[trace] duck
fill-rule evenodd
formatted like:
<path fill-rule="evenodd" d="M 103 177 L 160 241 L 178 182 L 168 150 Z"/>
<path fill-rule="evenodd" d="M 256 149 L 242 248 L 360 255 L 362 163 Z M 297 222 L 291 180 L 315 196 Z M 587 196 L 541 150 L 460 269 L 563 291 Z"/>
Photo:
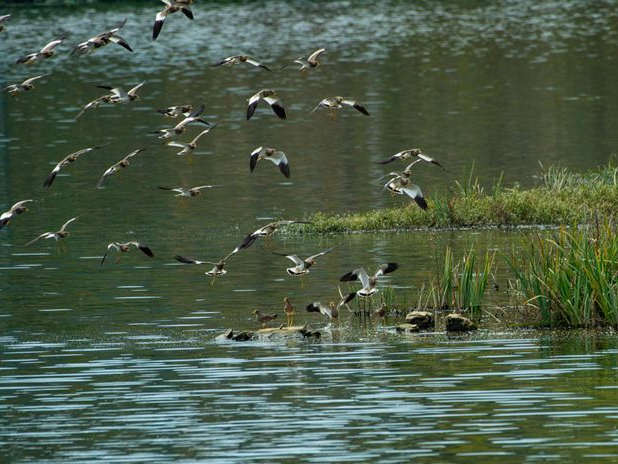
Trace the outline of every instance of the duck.
<path fill-rule="evenodd" d="M 95 187 L 98 188 L 102 188 L 102 184 L 105 179 L 119 171 L 121 169 L 128 167 L 130 163 L 129 159 L 141 152 L 147 148 L 140 148 L 133 151 L 126 156 L 121 160 L 114 164 L 105 171 Z"/>
<path fill-rule="evenodd" d="M 166 19 L 168 15 L 181 11 L 189 20 L 193 20 L 194 17 L 189 5 L 193 3 L 193 0 L 160 0 L 166 5 L 163 10 L 159 11 L 156 16 L 153 28 L 152 40 L 155 41 L 159 35 Z"/>
<path fill-rule="evenodd" d="M 50 187 L 57 175 L 61 169 L 68 166 L 77 160 L 80 156 L 84 154 L 98 149 L 108 144 L 100 145 L 83 149 L 68 155 L 59 162 L 56 165 L 49 175 L 46 178 L 43 185 L 46 189 Z"/>
<path fill-rule="evenodd" d="M 67 33 L 64 33 L 44 46 L 40 51 L 28 54 L 21 57 L 16 61 L 16 64 L 32 64 L 40 60 L 44 59 L 49 58 L 55 54 L 53 49 L 64 41 L 68 35 Z"/>
<path fill-rule="evenodd" d="M 345 106 L 351 107 L 355 109 L 364 115 L 369 116 L 369 113 L 364 106 L 360 104 L 355 100 L 344 97 L 338 96 L 328 97 L 321 100 L 318 104 L 309 114 L 313 113 L 320 108 L 329 109 L 331 110 L 331 118 L 335 119 L 337 110 Z"/>
<path fill-rule="evenodd" d="M 247 120 L 251 119 L 257 107 L 260 100 L 264 100 L 268 104 L 269 104 L 274 113 L 281 119 L 286 120 L 286 115 L 285 110 L 281 99 L 273 89 L 262 89 L 251 97 L 248 101 L 248 104 L 246 118 Z"/>
<path fill-rule="evenodd" d="M 119 252 L 124 253 L 128 252 L 132 246 L 139 250 L 147 256 L 153 258 L 154 254 L 148 246 L 144 244 L 136 241 L 123 242 L 125 243 L 117 242 L 113 242 L 108 244 L 106 252 L 103 257 L 100 264 L 102 266 L 108 254 L 111 250 L 115 250 Z"/>
<path fill-rule="evenodd" d="M 268 71 L 271 71 L 267 66 L 247 55 L 236 55 L 225 58 L 218 62 L 211 65 L 211 67 L 218 67 L 223 65 L 228 66 L 233 66 L 237 64 L 247 63 L 247 64 L 264 69 Z"/>
<path fill-rule="evenodd" d="M 29 91 L 35 88 L 33 82 L 41 78 L 46 77 L 46 73 L 41 75 L 35 76 L 27 79 L 19 84 L 11 84 L 5 87 L 3 90 L 9 92 L 11 96 L 15 96 L 21 92 Z"/>
<path fill-rule="evenodd" d="M 353 281 L 360 281 L 363 287 L 359 290 L 355 292 L 352 292 L 341 300 L 339 306 L 341 306 L 348 303 L 357 296 L 364 298 L 370 297 L 379 291 L 377 287 L 378 279 L 381 276 L 393 272 L 399 268 L 398 263 L 386 263 L 379 266 L 374 274 L 370 276 L 364 268 L 359 268 L 347 273 L 340 278 L 340 282 Z"/>
<path fill-rule="evenodd" d="M 59 230 L 54 232 L 46 232 L 40 235 L 26 244 L 25 246 L 28 246 L 36 242 L 41 239 L 53 239 L 57 242 L 59 239 L 68 237 L 71 234 L 66 230 L 67 226 L 77 219 L 79 217 L 74 217 L 65 222 Z"/>
<path fill-rule="evenodd" d="M 84 42 L 80 43 L 74 47 L 70 54 L 78 56 L 90 53 L 95 50 L 111 43 L 115 43 L 121 46 L 130 52 L 134 52 L 125 39 L 118 35 L 117 32 L 126 24 L 127 18 L 124 19 L 109 30 L 94 36 Z"/>
<path fill-rule="evenodd" d="M 284 152 L 271 148 L 260 146 L 253 151 L 250 156 L 250 172 L 253 172 L 259 160 L 265 159 L 270 161 L 279 167 L 279 169 L 286 178 L 290 178 L 290 169 L 288 160 Z"/>
<path fill-rule="evenodd" d="M 0 215 L 0 229 L 6 226 L 11 220 L 14 216 L 19 215 L 29 210 L 26 205 L 26 204 L 35 200 L 31 199 L 26 199 L 28 200 L 23 200 L 16 203 L 7 211 Z"/>

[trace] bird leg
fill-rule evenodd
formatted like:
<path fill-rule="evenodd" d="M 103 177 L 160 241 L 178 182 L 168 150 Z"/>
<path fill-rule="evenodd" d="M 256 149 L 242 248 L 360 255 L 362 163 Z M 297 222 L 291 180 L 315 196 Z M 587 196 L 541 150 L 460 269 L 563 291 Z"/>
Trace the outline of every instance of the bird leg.
<path fill-rule="evenodd" d="M 211 281 L 210 286 L 212 287 L 214 286 L 217 275 L 215 274 L 213 274 L 213 277 Z"/>
<path fill-rule="evenodd" d="M 335 108 L 332 108 L 331 111 L 331 120 L 333 120 L 333 122 L 336 118 L 337 112 Z"/>

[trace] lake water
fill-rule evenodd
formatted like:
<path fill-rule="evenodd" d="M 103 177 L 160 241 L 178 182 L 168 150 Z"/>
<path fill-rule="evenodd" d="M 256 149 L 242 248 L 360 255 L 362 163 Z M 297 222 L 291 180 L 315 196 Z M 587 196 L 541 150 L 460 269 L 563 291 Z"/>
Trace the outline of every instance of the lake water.
<path fill-rule="evenodd" d="M 178 265 L 175 254 L 215 261 L 230 252 L 247 233 L 274 219 L 302 219 L 317 211 L 358 211 L 410 202 L 383 193 L 378 178 L 390 169 L 375 163 L 402 149 L 419 146 L 452 172 L 421 165 L 414 177 L 428 196 L 448 189 L 472 167 L 486 186 L 504 172 L 506 184 L 535 185 L 539 161 L 584 170 L 607 162 L 617 146 L 618 11 L 614 2 L 434 2 L 417 5 L 393 2 L 253 2 L 194 5 L 194 23 L 178 14 L 169 17 L 156 43 L 149 40 L 157 3 L 104 3 L 78 7 L 4 6 L 0 12 L 14 14 L 0 37 L 0 75 L 7 84 L 46 72 L 34 90 L 13 98 L 0 95 L 0 208 L 3 212 L 19 199 L 34 198 L 31 209 L 0 231 L 0 449 L 6 462 L 481 462 L 611 462 L 617 460 L 616 342 L 612 334 L 544 334 L 536 332 L 485 332 L 458 340 L 441 335 L 401 336 L 391 332 L 395 320 L 363 322 L 348 314 L 330 328 L 317 315 L 301 313 L 296 319 L 323 330 L 322 342 L 222 344 L 213 339 L 227 328 L 254 329 L 253 308 L 281 312 L 285 295 L 299 308 L 317 299 L 327 302 L 338 298 L 337 279 L 351 269 L 396 260 L 402 267 L 382 282 L 413 295 L 436 274 L 437 264 L 447 244 L 459 255 L 471 246 L 506 253 L 529 233 L 514 231 L 455 231 L 309 236 L 280 233 L 229 259 L 228 274 L 211 286 L 203 267 Z M 205 118 L 220 125 L 203 137 L 192 157 L 179 157 L 149 132 L 172 124 L 154 109 L 186 103 L 206 105 Z M 135 50 L 134 54 L 113 44 L 81 58 L 67 57 L 72 46 L 128 17 L 122 34 Z M 75 122 L 80 107 L 106 92 L 96 85 L 131 87 L 145 80 L 138 102 L 90 110 Z M 266 86 L 276 89 L 283 99 L 289 120 L 278 120 L 262 102 L 250 122 L 245 119 L 246 99 Z M 293 173 L 289 181 L 265 160 L 250 174 L 248 154 L 261 144 L 285 150 Z M 13 65 L 15 59 L 46 44 L 59 28 L 72 32 L 56 57 L 28 67 Z M 372 115 L 343 110 L 333 122 L 326 113 L 308 114 L 322 98 L 334 95 L 354 96 Z M 272 252 L 307 256 L 331 247 L 335 250 L 318 261 L 302 284 L 284 273 L 290 262 Z M 135 251 L 99 264 L 108 242 L 142 240 L 156 253 L 153 260 Z M 109 144 L 64 169 L 47 192 L 42 182 L 57 162 L 72 151 L 103 143 Z M 210 64 L 236 53 L 248 53 L 265 62 L 274 72 L 249 67 L 211 68 Z M 327 48 L 320 67 L 306 74 L 281 65 L 321 47 Z M 149 147 L 100 189 L 94 187 L 105 169 L 139 147 Z M 70 237 L 57 246 L 51 240 L 23 246 L 42 232 L 55 230 L 75 215 Z M 157 187 L 195 186 L 217 184 L 185 203 Z M 502 263 L 498 280 L 504 289 L 509 275 Z M 179 140 L 190 140 L 200 129 L 192 126 Z"/>

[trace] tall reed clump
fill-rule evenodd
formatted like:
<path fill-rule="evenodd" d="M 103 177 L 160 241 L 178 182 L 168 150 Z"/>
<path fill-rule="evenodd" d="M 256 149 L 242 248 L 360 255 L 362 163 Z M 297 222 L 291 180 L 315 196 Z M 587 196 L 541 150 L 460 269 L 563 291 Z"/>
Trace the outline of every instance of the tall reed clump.
<path fill-rule="evenodd" d="M 437 289 L 432 293 L 438 297 L 435 302 L 436 306 L 445 309 L 451 308 L 462 311 L 467 311 L 475 318 L 480 318 L 482 302 L 488 286 L 494 263 L 494 255 L 487 252 L 483 259 L 479 259 L 475 250 L 471 248 L 469 251 L 465 252 L 460 261 L 455 263 L 452 249 L 448 246 L 445 251 L 437 281 L 433 285 Z"/>
<path fill-rule="evenodd" d="M 563 227 L 549 238 L 538 235 L 517 254 L 513 251 L 507 261 L 515 276 L 515 289 L 523 298 L 526 304 L 538 309 L 541 324 L 550 327 L 592 327 L 607 326 L 618 327 L 618 237 L 616 227 L 609 221 L 586 228 L 573 227 L 570 231 Z"/>

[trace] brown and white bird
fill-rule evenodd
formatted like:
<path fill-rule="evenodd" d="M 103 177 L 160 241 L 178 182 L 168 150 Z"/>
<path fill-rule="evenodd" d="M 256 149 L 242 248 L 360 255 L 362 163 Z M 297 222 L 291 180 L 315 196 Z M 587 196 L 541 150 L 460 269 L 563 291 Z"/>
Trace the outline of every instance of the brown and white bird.
<path fill-rule="evenodd" d="M 181 148 L 183 149 L 175 154 L 178 156 L 183 156 L 192 153 L 197 147 L 197 141 L 204 135 L 208 133 L 218 125 L 217 123 L 213 123 L 201 132 L 190 142 L 170 141 L 165 144 L 171 147 Z"/>
<path fill-rule="evenodd" d="M 4 15 L 0 15 L 0 32 L 1 32 L 5 29 L 5 25 L 4 23 L 10 19 L 11 15 L 12 14 L 8 14 Z"/>
<path fill-rule="evenodd" d="M 34 81 L 47 76 L 44 74 L 29 78 L 19 84 L 11 84 L 5 87 L 3 90 L 9 92 L 11 96 L 14 96 L 21 92 L 28 91 L 34 89 L 35 87 L 33 83 Z"/>
<path fill-rule="evenodd" d="M 141 148 L 136 150 L 135 150 L 130 153 L 121 160 L 114 164 L 105 171 L 102 176 L 97 183 L 96 188 L 102 188 L 102 184 L 105 179 L 119 171 L 119 170 L 130 166 L 130 162 L 129 159 L 141 152 L 147 148 Z"/>
<path fill-rule="evenodd" d="M 378 279 L 381 276 L 395 271 L 400 266 L 396 263 L 387 263 L 379 266 L 376 271 L 372 276 L 368 275 L 365 269 L 363 268 L 356 269 L 347 273 L 340 278 L 341 282 L 350 281 L 360 281 L 363 286 L 360 290 L 351 293 L 342 299 L 339 305 L 340 306 L 349 302 L 357 296 L 364 298 L 370 297 L 379 291 L 377 287 Z"/>
<path fill-rule="evenodd" d="M 60 230 L 53 232 L 47 232 L 40 235 L 26 244 L 25 246 L 28 246 L 32 244 L 41 239 L 53 239 L 57 241 L 62 238 L 68 237 L 71 234 L 66 230 L 67 226 L 77 219 L 76 217 L 70 219 L 65 223 L 61 226 Z"/>
<path fill-rule="evenodd" d="M 184 132 L 189 124 L 197 122 L 207 126 L 212 129 L 217 124 L 212 124 L 206 121 L 200 117 L 203 112 L 205 108 L 203 104 L 200 107 L 194 110 L 174 127 L 172 128 L 162 129 L 152 132 L 155 133 L 160 134 L 159 138 L 161 139 L 170 138 L 174 135 L 178 135 Z"/>
<path fill-rule="evenodd" d="M 84 154 L 100 148 L 107 144 L 104 144 L 93 147 L 89 147 L 70 154 L 68 155 L 59 162 L 56 165 L 49 175 L 46 178 L 43 184 L 45 188 L 49 188 L 53 182 L 57 175 L 61 169 L 68 166 L 77 160 L 80 156 Z"/>
<path fill-rule="evenodd" d="M 331 118 L 335 119 L 337 112 L 337 110 L 346 106 L 351 107 L 355 109 L 365 115 L 369 117 L 369 114 L 365 107 L 360 104 L 356 101 L 351 99 L 339 96 L 333 97 L 328 97 L 319 102 L 318 104 L 309 114 L 313 113 L 317 110 L 322 108 L 327 109 L 331 111 Z"/>
<path fill-rule="evenodd" d="M 160 0 L 166 5 L 163 10 L 157 13 L 153 28 L 152 41 L 156 40 L 160 33 L 168 15 L 181 11 L 188 19 L 193 20 L 194 17 L 189 5 L 194 2 L 191 0 Z"/>
<path fill-rule="evenodd" d="M 135 241 L 125 242 L 126 243 L 114 242 L 108 244 L 106 252 L 103 257 L 100 263 L 102 266 L 108 254 L 111 250 L 115 250 L 121 253 L 125 253 L 129 251 L 132 246 L 141 251 L 147 256 L 153 258 L 154 254 L 148 246 L 139 242 Z"/>
<path fill-rule="evenodd" d="M 293 61 L 293 63 L 300 64 L 301 66 L 298 71 L 306 71 L 315 68 L 320 65 L 319 58 L 322 53 L 326 52 L 326 48 L 320 48 L 312 53 L 308 58 L 300 57 Z"/>
<path fill-rule="evenodd" d="M 178 255 L 177 254 L 174 258 L 178 261 L 185 264 L 198 265 L 206 264 L 214 266 L 211 270 L 206 272 L 205 275 L 212 276 L 211 286 L 213 286 L 215 281 L 216 277 L 223 276 L 227 274 L 227 270 L 225 268 L 227 261 L 231 256 L 235 254 L 235 251 L 233 251 L 217 262 L 203 261 L 185 257 Z"/>
<path fill-rule="evenodd" d="M 14 216 L 19 215 L 29 210 L 25 205 L 29 202 L 34 201 L 30 199 L 28 200 L 23 200 L 16 203 L 7 211 L 0 215 L 0 229 L 7 225 Z"/>
<path fill-rule="evenodd" d="M 252 312 L 255 316 L 256 320 L 264 325 L 268 322 L 272 321 L 278 317 L 278 314 L 274 313 L 271 314 L 267 313 L 262 313 L 260 310 L 256 309 Z"/>
<path fill-rule="evenodd" d="M 251 119 L 257 107 L 260 100 L 263 100 L 270 105 L 275 114 L 281 119 L 286 119 L 286 115 L 284 107 L 280 97 L 276 94 L 274 90 L 268 89 L 263 89 L 252 96 L 248 101 L 247 114 L 246 116 L 247 120 Z"/>
<path fill-rule="evenodd" d="M 169 187 L 163 187 L 159 186 L 158 188 L 162 190 L 177 192 L 176 197 L 195 197 L 201 195 L 201 190 L 209 188 L 218 187 L 215 185 L 203 185 L 191 188 L 177 187 L 173 188 Z"/>
<path fill-rule="evenodd" d="M 420 188 L 417 184 L 412 183 L 409 177 L 409 173 L 400 173 L 392 172 L 387 175 L 391 175 L 395 176 L 384 185 L 384 188 L 395 194 L 404 194 L 404 193 L 414 200 L 420 208 L 424 210 L 428 209 L 428 205 Z"/>
<path fill-rule="evenodd" d="M 223 65 L 228 66 L 233 66 L 237 64 L 246 63 L 251 65 L 257 67 L 264 69 L 268 71 L 272 71 L 268 67 L 256 60 L 249 56 L 245 55 L 235 55 L 226 58 L 210 66 L 213 67 L 218 67 Z"/>
<path fill-rule="evenodd" d="M 259 160 L 265 159 L 270 161 L 279 167 L 279 169 L 286 178 L 290 178 L 290 169 L 288 160 L 284 152 L 272 148 L 268 148 L 260 146 L 253 151 L 250 156 L 250 171 L 253 172 Z"/>
<path fill-rule="evenodd" d="M 279 221 L 272 222 L 266 225 L 247 235 L 239 245 L 235 248 L 234 252 L 237 252 L 243 249 L 250 247 L 258 238 L 262 237 L 266 237 L 271 235 L 277 231 L 280 227 L 288 225 L 295 223 L 306 223 L 308 222 L 300 221 L 283 220 Z"/>
<path fill-rule="evenodd" d="M 441 165 L 438 161 L 424 154 L 420 149 L 416 148 L 412 148 L 398 152 L 385 160 L 379 162 L 379 164 L 388 164 L 394 161 L 399 160 L 407 160 L 417 158 L 405 168 L 407 172 L 412 166 L 421 161 L 424 161 L 436 165 L 442 169 L 448 172 L 448 170 Z"/>
<path fill-rule="evenodd" d="M 295 307 L 291 302 L 288 296 L 284 297 L 284 312 L 286 316 L 287 321 L 287 325 L 290 326 L 293 324 L 293 321 L 295 313 Z"/>
<path fill-rule="evenodd" d="M 92 51 L 112 43 L 116 43 L 132 53 L 133 51 L 127 41 L 116 33 L 126 24 L 127 18 L 117 24 L 109 30 L 96 35 L 74 47 L 70 54 L 79 56 L 90 53 Z"/>
<path fill-rule="evenodd" d="M 110 103 L 123 103 L 132 102 L 140 98 L 138 94 L 137 96 L 137 92 L 146 82 L 145 80 L 137 85 L 126 92 L 120 87 L 102 86 L 100 85 L 96 87 L 111 91 L 112 94 L 108 95 Z"/>
<path fill-rule="evenodd" d="M 44 59 L 49 58 L 55 54 L 53 49 L 61 43 L 66 39 L 68 33 L 63 33 L 58 37 L 44 46 L 40 51 L 28 54 L 21 57 L 16 61 L 16 64 L 32 64 L 40 60 Z"/>
<path fill-rule="evenodd" d="M 298 255 L 289 255 L 278 253 L 273 253 L 280 256 L 284 256 L 293 262 L 295 266 L 286 269 L 287 275 L 296 276 L 301 276 L 307 274 L 312 266 L 316 264 L 316 259 L 329 253 L 333 250 L 333 247 L 322 252 L 310 256 L 305 259 L 300 258 Z"/>
<path fill-rule="evenodd" d="M 338 319 L 340 312 L 339 308 L 334 302 L 330 302 L 328 306 L 323 305 L 318 300 L 306 306 L 307 312 L 318 312 L 323 315 L 329 319 L 333 320 L 334 319 Z"/>
<path fill-rule="evenodd" d="M 193 105 L 180 105 L 178 106 L 172 106 L 165 109 L 161 109 L 155 110 L 159 113 L 167 117 L 174 118 L 178 117 L 178 116 L 182 115 L 187 118 L 193 110 Z"/>

